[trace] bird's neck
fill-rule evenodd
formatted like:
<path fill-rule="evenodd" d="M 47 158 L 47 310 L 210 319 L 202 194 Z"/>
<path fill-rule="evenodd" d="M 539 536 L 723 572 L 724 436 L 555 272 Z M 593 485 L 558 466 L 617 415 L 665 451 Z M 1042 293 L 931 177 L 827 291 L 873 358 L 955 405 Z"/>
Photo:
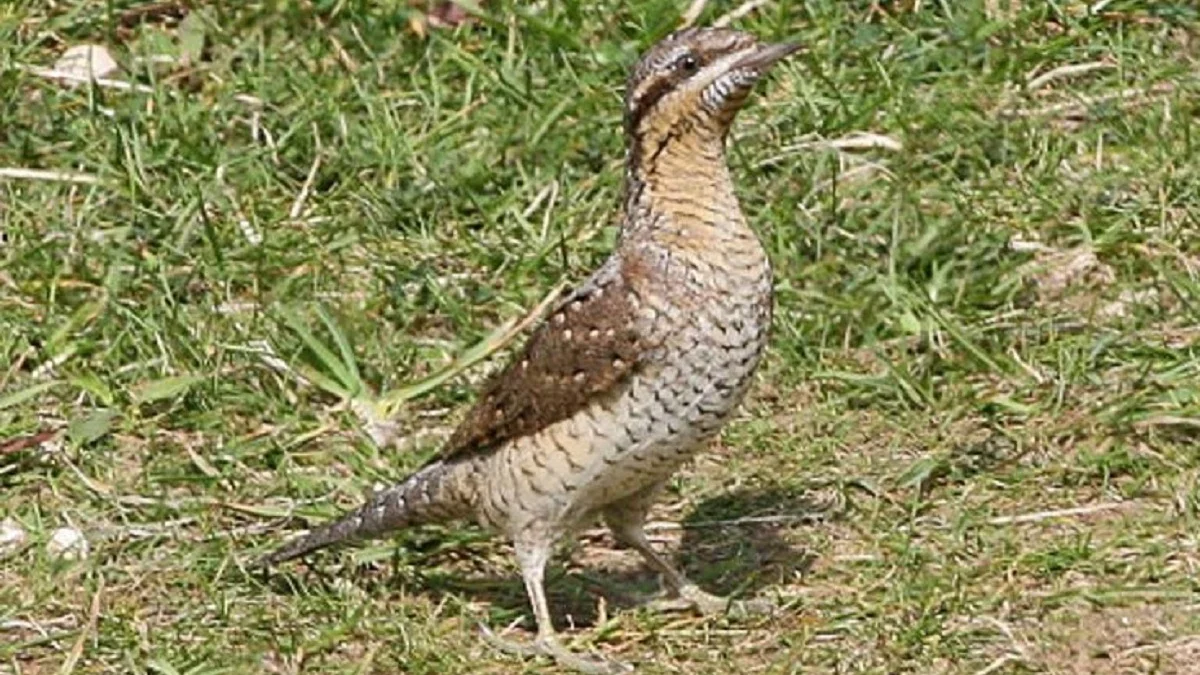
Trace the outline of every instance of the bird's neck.
<path fill-rule="evenodd" d="M 724 134 L 689 133 L 675 137 L 666 137 L 659 141 L 635 139 L 631 142 L 627 162 L 622 237 L 642 237 L 658 240 L 680 254 L 690 250 L 712 251 L 724 245 L 744 241 L 758 245 L 757 239 L 747 225 L 736 196 L 726 160 Z"/>

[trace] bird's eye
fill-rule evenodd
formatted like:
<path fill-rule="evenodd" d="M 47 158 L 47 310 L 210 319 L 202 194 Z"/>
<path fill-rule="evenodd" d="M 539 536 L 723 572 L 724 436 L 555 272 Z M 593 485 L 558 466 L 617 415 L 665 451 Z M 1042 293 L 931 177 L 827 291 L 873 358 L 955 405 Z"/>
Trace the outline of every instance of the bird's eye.
<path fill-rule="evenodd" d="M 678 59 L 677 66 L 680 70 L 686 73 L 693 73 L 698 69 L 699 63 L 696 57 L 691 54 L 685 54 Z"/>

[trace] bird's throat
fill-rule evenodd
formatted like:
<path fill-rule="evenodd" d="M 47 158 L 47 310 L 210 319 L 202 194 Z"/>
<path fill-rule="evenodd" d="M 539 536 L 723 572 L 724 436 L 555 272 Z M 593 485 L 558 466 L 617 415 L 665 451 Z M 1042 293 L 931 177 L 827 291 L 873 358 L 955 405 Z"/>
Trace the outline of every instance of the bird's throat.
<path fill-rule="evenodd" d="M 624 230 L 646 230 L 643 235 L 653 237 L 670 237 L 672 247 L 707 248 L 723 240 L 741 240 L 753 234 L 747 226 L 735 193 L 725 154 L 724 139 L 716 135 L 702 135 L 693 133 L 669 139 L 659 143 L 643 141 L 642 148 L 631 150 L 627 177 Z"/>

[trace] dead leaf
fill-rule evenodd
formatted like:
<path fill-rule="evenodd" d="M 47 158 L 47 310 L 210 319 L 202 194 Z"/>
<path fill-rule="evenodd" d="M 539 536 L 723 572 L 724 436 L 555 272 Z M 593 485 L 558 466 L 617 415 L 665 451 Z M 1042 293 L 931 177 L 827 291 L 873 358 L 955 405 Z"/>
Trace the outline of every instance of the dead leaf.
<path fill-rule="evenodd" d="M 468 22 L 472 20 L 471 15 L 460 5 L 455 2 L 449 1 L 438 2 L 428 14 L 429 25 L 436 27 L 453 28 Z"/>
<path fill-rule="evenodd" d="M 54 65 L 54 70 L 76 78 L 97 79 L 108 78 L 119 71 L 119 66 L 104 46 L 92 45 L 77 45 L 67 49 Z M 79 82 L 73 82 L 67 86 L 78 86 Z"/>
<path fill-rule="evenodd" d="M 435 28 L 453 28 L 463 25 L 473 23 L 475 19 L 468 10 L 467 6 L 478 8 L 485 4 L 483 0 L 473 3 L 465 4 L 451 0 L 437 0 L 432 7 L 425 12 L 424 23 Z M 412 2 L 410 6 L 418 3 Z M 422 4 L 429 6 L 428 2 Z"/>
<path fill-rule="evenodd" d="M 57 432 L 51 431 L 44 431 L 32 435 L 13 438 L 0 443 L 0 456 L 16 453 L 28 449 L 37 447 L 53 438 Z"/>

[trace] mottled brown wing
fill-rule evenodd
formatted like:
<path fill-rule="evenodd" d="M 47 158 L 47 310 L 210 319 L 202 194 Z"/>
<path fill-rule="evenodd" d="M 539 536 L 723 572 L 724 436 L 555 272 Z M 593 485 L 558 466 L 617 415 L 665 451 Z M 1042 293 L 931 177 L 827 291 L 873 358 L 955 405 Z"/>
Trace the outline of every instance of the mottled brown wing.
<path fill-rule="evenodd" d="M 491 450 L 510 440 L 535 433 L 582 410 L 598 397 L 619 390 L 639 365 L 639 355 L 645 347 L 634 328 L 635 312 L 625 278 L 618 269 L 614 274 L 600 275 L 572 293 L 538 328 L 515 359 L 485 385 L 476 403 L 457 428 L 436 459 L 442 459 Z"/>

